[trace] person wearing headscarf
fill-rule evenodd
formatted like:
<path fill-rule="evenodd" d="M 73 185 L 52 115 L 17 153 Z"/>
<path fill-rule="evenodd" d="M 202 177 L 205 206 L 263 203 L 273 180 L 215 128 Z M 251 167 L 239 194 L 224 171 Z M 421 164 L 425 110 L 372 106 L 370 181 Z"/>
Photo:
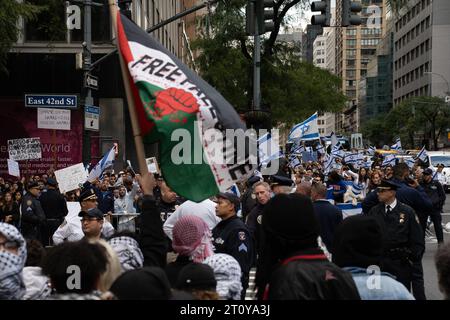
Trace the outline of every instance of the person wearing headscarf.
<path fill-rule="evenodd" d="M 26 288 L 22 277 L 22 273 L 27 257 L 27 253 L 25 241 L 22 235 L 14 226 L 6 223 L 0 223 L 0 300 L 15 300 L 22 299 L 25 294 Z"/>
<path fill-rule="evenodd" d="M 211 232 L 208 226 L 204 220 L 196 216 L 191 215 L 187 215 L 181 217 L 175 224 L 173 230 L 173 240 L 172 245 L 173 249 L 178 255 L 176 261 L 167 265 L 166 270 L 167 275 L 172 286 L 175 285 L 179 272 L 183 267 L 192 262 L 200 263 L 213 254 L 213 246 L 211 240 Z"/>
<path fill-rule="evenodd" d="M 222 299 L 227 300 L 240 300 L 241 298 L 242 287 L 241 278 L 241 269 L 239 264 L 237 260 L 231 256 L 227 254 L 222 254 L 218 253 L 220 254 L 215 254 L 205 259 L 203 263 L 209 265 L 213 269 L 215 278 L 217 282 L 216 290 Z"/>
<path fill-rule="evenodd" d="M 115 236 L 107 241 L 109 244 L 116 253 L 119 259 L 123 271 L 127 271 L 142 268 L 144 259 L 142 252 L 137 241 L 133 238 L 129 236 L 121 235 L 123 236 Z"/>

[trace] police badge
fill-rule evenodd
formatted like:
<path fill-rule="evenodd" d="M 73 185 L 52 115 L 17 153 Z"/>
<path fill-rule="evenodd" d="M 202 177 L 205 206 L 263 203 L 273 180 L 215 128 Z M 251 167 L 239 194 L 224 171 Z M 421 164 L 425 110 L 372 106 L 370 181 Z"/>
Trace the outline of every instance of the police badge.
<path fill-rule="evenodd" d="M 245 232 L 242 231 L 238 233 L 239 239 L 241 241 L 245 241 L 246 239 Z"/>

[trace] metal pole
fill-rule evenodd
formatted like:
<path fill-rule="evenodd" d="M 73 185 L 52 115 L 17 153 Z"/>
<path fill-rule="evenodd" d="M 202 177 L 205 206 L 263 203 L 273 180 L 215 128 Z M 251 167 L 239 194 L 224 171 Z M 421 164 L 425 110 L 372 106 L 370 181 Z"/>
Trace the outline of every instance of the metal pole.
<path fill-rule="evenodd" d="M 92 0 L 84 0 L 83 4 L 84 8 L 84 31 L 83 54 L 83 65 L 84 77 L 83 81 L 85 81 L 88 74 L 91 69 L 91 53 L 92 49 L 91 26 L 91 12 Z M 83 162 L 88 163 L 91 159 L 91 149 L 90 132 L 84 128 L 83 135 Z M 84 117 L 84 109 L 86 105 L 94 105 L 91 88 L 86 87 L 84 82 L 83 84 L 85 92 L 85 98 L 83 104 L 83 119 Z M 84 127 L 84 120 L 83 125 Z"/>
<path fill-rule="evenodd" d="M 256 112 L 260 110 L 260 102 L 261 98 L 260 89 L 260 52 L 261 48 L 260 47 L 260 38 L 257 19 L 255 19 L 255 29 L 256 31 L 254 37 L 254 44 L 253 67 L 253 108 Z"/>

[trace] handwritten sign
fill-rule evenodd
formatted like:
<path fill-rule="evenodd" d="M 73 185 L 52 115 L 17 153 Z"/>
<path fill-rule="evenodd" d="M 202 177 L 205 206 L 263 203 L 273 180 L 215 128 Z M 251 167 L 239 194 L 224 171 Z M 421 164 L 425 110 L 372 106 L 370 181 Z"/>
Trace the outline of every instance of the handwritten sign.
<path fill-rule="evenodd" d="M 71 110 L 64 110 L 45 108 L 38 108 L 38 128 L 47 129 L 66 130 L 70 130 L 71 118 Z"/>
<path fill-rule="evenodd" d="M 15 161 L 10 159 L 7 159 L 8 165 L 8 172 L 11 176 L 20 177 L 20 173 L 19 166 L 18 162 Z"/>
<path fill-rule="evenodd" d="M 42 158 L 42 155 L 40 138 L 28 138 L 16 139 L 8 140 L 8 150 L 10 159 L 16 161 L 34 159 L 38 159 Z"/>
<path fill-rule="evenodd" d="M 155 157 L 150 157 L 152 158 L 146 158 L 146 162 L 148 167 L 148 171 L 152 173 L 156 173 L 160 174 L 160 172 L 159 168 L 158 163 Z"/>
<path fill-rule="evenodd" d="M 59 185 L 60 192 L 65 193 L 79 188 L 87 179 L 87 174 L 85 169 L 82 163 L 78 163 L 80 164 L 75 165 L 59 170 L 55 171 L 56 179 Z"/>

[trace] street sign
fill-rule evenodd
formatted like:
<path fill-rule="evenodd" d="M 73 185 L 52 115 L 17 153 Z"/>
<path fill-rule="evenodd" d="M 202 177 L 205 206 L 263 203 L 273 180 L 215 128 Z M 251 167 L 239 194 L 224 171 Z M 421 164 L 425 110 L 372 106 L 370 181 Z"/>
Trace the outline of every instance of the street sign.
<path fill-rule="evenodd" d="M 86 106 L 85 109 L 85 129 L 87 130 L 91 130 L 95 131 L 99 130 L 99 126 L 100 108 L 96 106 Z"/>
<path fill-rule="evenodd" d="M 33 107 L 40 108 L 38 107 L 59 108 L 67 108 L 76 109 L 78 105 L 78 99 L 77 95 L 63 95 L 41 94 L 25 94 L 25 107 Z"/>
<path fill-rule="evenodd" d="M 445 96 L 445 103 L 450 103 L 450 96 Z"/>
<path fill-rule="evenodd" d="M 94 90 L 98 90 L 98 77 L 93 76 L 90 74 L 86 74 L 85 81 L 85 87 L 90 88 Z"/>

